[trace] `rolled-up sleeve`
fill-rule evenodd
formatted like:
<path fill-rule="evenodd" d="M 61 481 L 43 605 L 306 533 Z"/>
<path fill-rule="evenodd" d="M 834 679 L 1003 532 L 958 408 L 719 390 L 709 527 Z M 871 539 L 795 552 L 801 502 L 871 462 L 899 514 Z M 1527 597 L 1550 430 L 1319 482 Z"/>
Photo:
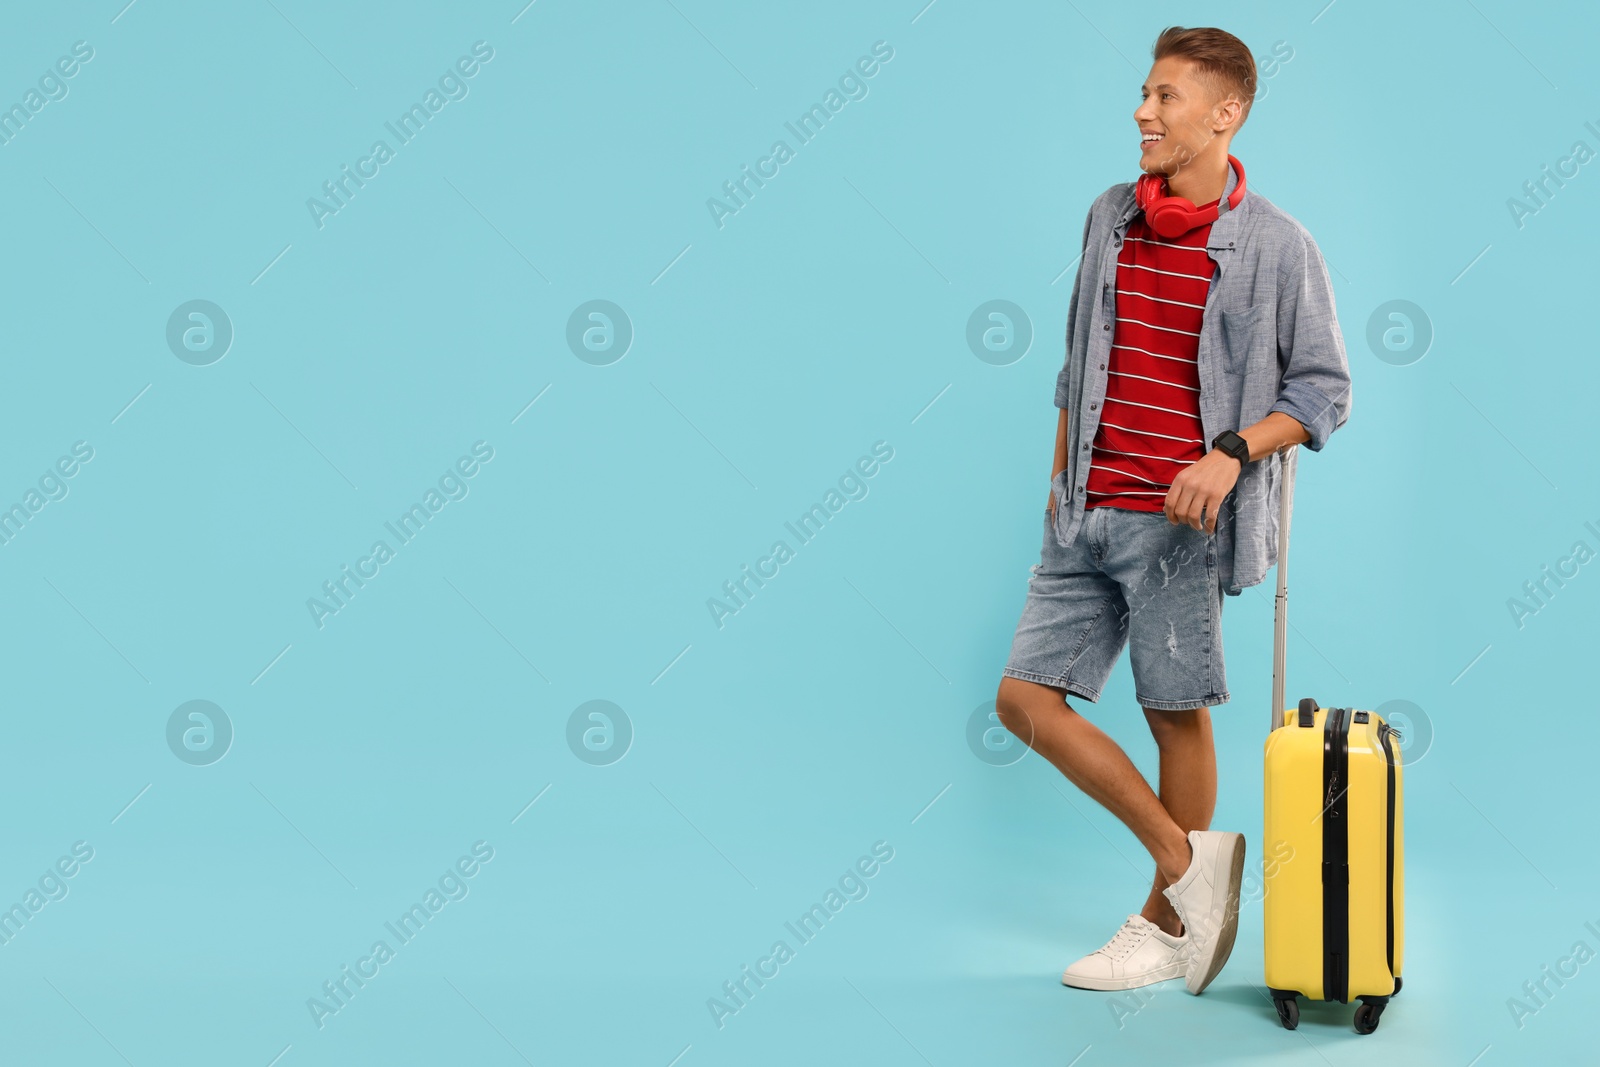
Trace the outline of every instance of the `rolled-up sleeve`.
<path fill-rule="evenodd" d="M 1351 380 L 1343 339 L 1336 315 L 1334 295 L 1323 258 L 1310 234 L 1301 230 L 1298 255 L 1292 253 L 1280 270 L 1277 317 L 1279 362 L 1283 379 L 1278 398 L 1269 410 L 1287 413 L 1303 425 L 1311 437 L 1305 444 L 1311 451 L 1320 451 L 1332 433 L 1348 420 L 1351 404 Z"/>
<path fill-rule="evenodd" d="M 1057 377 L 1055 393 L 1055 407 L 1066 408 L 1069 403 L 1069 374 L 1072 348 L 1076 334 L 1076 322 L 1079 306 L 1080 284 L 1088 238 L 1095 209 L 1101 199 L 1097 198 L 1086 214 L 1077 269 L 1069 302 L 1065 340 L 1065 356 L 1063 366 Z"/>

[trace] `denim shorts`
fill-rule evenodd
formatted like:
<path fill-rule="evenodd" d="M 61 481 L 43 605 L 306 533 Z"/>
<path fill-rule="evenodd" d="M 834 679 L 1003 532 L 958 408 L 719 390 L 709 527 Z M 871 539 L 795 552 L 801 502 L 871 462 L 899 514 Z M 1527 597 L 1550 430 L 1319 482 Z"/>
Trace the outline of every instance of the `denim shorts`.
<path fill-rule="evenodd" d="M 1215 535 L 1167 520 L 1165 514 L 1110 507 L 1088 508 L 1071 545 L 1061 546 L 1050 513 L 1045 513 L 1041 559 L 1030 577 L 1027 597 L 1003 675 L 1059 688 L 1096 703 L 1125 644 L 1129 645 L 1136 699 L 1143 708 L 1185 710 L 1227 703 L 1221 621 L 1223 594 L 1219 579 Z"/>

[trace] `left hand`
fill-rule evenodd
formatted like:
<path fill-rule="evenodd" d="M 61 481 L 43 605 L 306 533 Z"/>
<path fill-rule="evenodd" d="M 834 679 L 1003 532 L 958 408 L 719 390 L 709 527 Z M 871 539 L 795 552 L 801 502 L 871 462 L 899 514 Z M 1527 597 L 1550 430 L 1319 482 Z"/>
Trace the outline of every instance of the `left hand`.
<path fill-rule="evenodd" d="M 1164 511 L 1170 523 L 1189 525 L 1208 534 L 1214 534 L 1219 510 L 1224 499 L 1236 483 L 1242 471 L 1240 461 L 1226 453 L 1213 448 L 1197 461 L 1182 469 L 1173 481 L 1164 503 Z"/>

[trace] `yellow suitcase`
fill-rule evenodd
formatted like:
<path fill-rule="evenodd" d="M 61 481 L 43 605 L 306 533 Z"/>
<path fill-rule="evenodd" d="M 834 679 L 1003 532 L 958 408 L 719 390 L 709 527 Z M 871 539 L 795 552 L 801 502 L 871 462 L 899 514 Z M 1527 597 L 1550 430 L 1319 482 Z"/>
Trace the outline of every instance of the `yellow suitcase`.
<path fill-rule="evenodd" d="M 1360 1034 L 1373 1033 L 1390 998 L 1400 992 L 1403 955 L 1403 788 L 1399 733 L 1372 710 L 1321 706 L 1312 698 L 1301 699 L 1295 708 L 1284 709 L 1284 673 L 1287 608 L 1286 560 L 1296 445 L 1283 452 L 1284 479 L 1280 504 L 1274 655 L 1273 718 L 1264 749 L 1264 978 L 1284 1028 L 1295 1029 L 1299 1018 L 1298 997 L 1344 1003 L 1360 998 L 1353 1025 Z"/>

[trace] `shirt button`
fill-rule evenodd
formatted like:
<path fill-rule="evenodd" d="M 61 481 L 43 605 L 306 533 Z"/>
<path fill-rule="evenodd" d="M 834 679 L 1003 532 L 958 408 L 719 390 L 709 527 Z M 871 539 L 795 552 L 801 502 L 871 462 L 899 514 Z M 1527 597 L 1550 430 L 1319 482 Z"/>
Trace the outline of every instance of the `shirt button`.
<path fill-rule="evenodd" d="M 1110 330 L 1111 326 L 1108 324 L 1104 324 L 1103 326 L 1103 330 Z"/>
<path fill-rule="evenodd" d="M 1095 410 L 1097 407 L 1097 403 L 1092 403 L 1090 406 L 1091 410 Z"/>
<path fill-rule="evenodd" d="M 1105 369 L 1105 365 L 1106 364 L 1103 363 L 1099 364 L 1099 369 Z"/>
<path fill-rule="evenodd" d="M 1085 491 L 1083 486 L 1079 486 L 1077 490 L 1077 492 L 1081 494 Z"/>

